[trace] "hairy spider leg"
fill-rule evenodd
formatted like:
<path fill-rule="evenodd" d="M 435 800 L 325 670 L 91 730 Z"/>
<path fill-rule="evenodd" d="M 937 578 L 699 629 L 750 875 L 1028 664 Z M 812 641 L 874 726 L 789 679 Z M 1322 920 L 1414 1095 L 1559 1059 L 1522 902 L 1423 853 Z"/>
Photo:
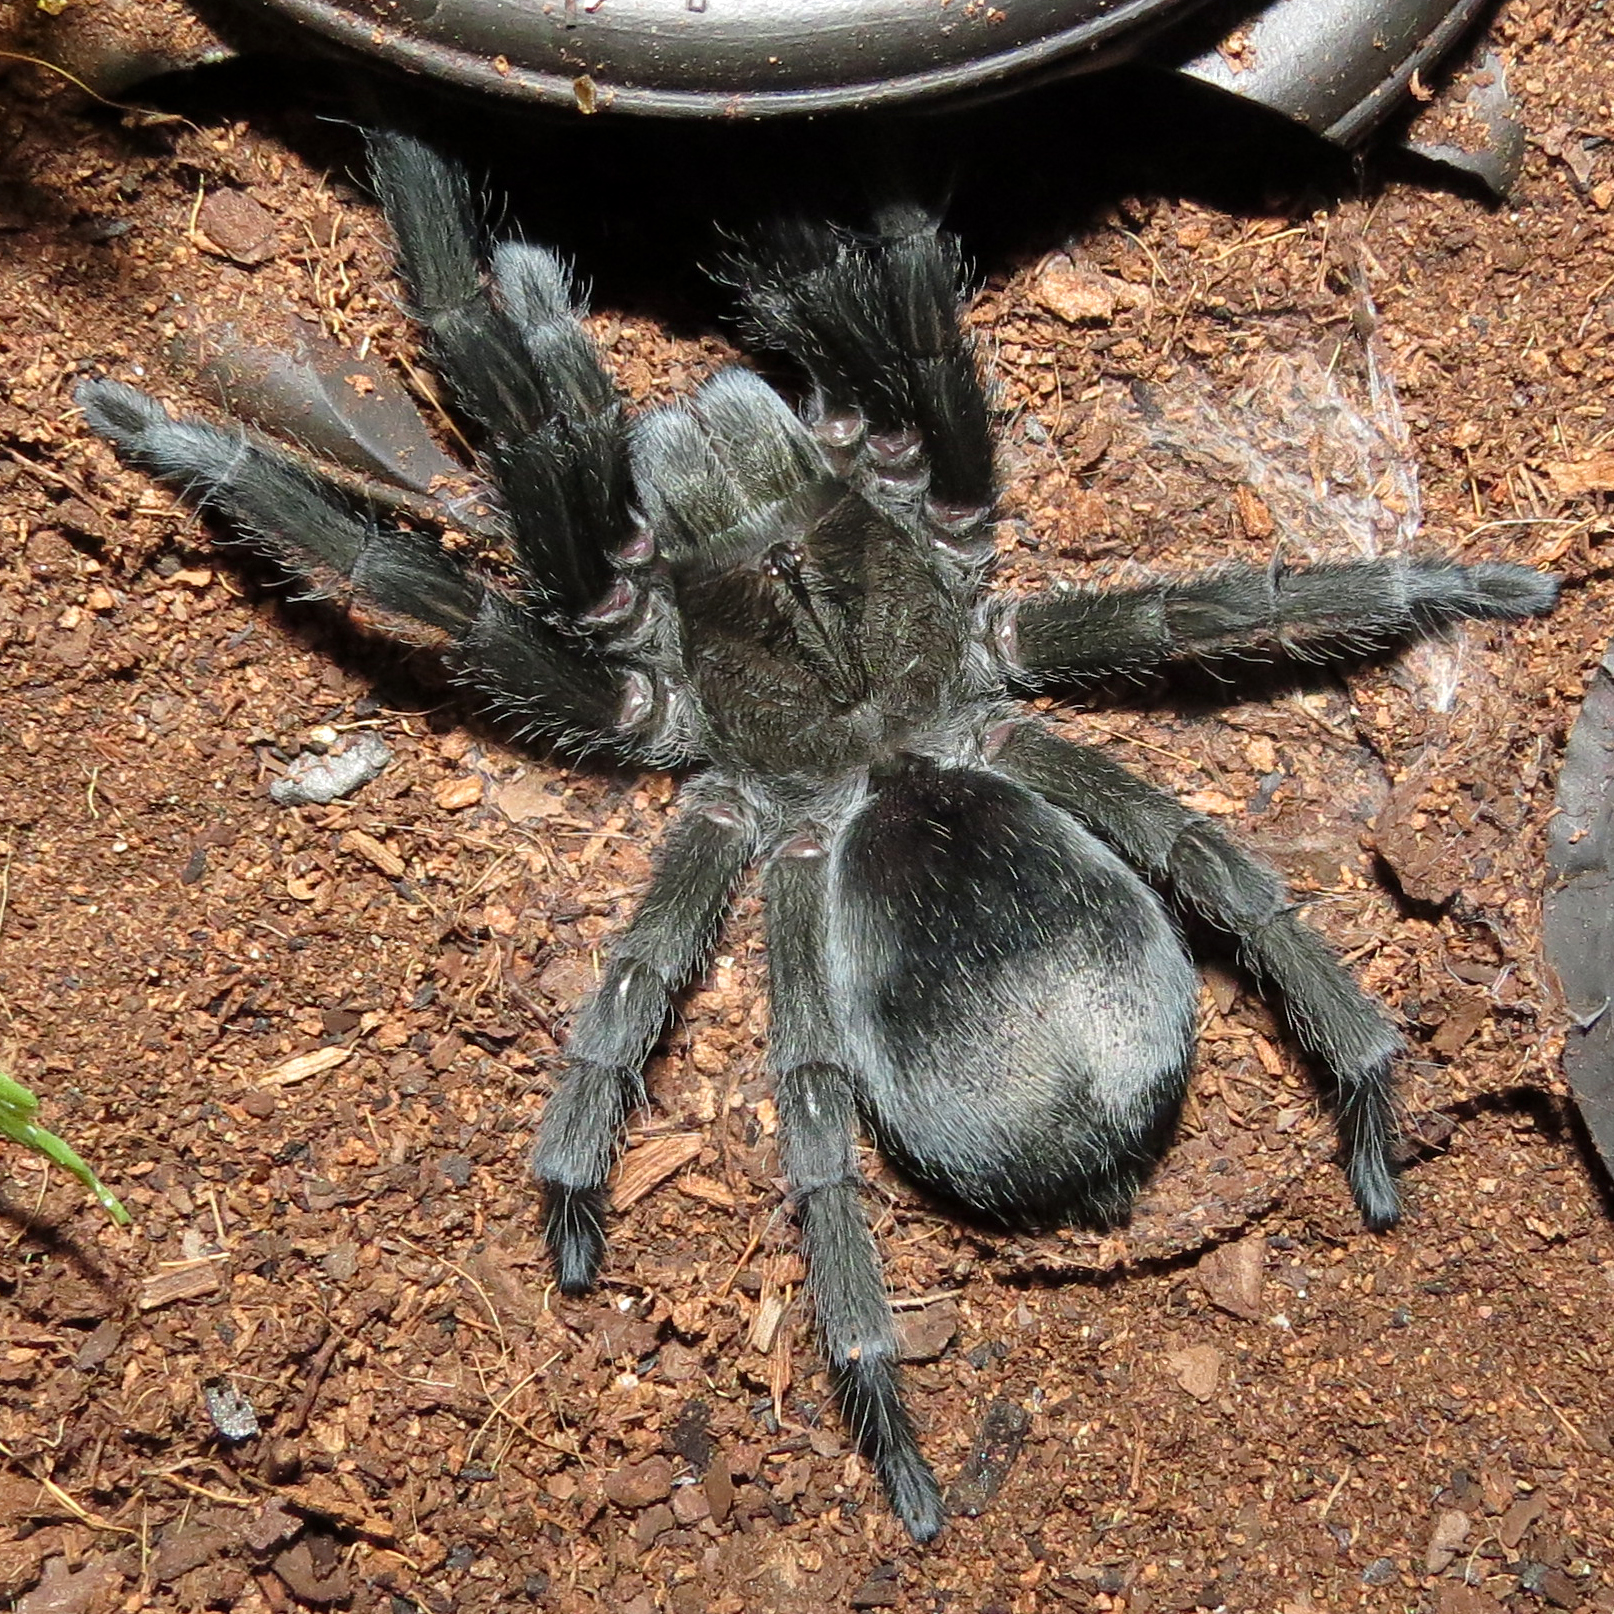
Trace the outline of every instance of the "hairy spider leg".
<path fill-rule="evenodd" d="M 825 967 L 826 848 L 820 839 L 803 834 L 786 843 L 765 869 L 771 1022 L 770 1048 L 785 1175 L 795 1204 L 819 1331 L 840 1403 L 863 1455 L 875 1470 L 897 1515 L 917 1541 L 930 1541 L 942 1527 L 944 1512 L 938 1484 L 918 1445 L 911 1419 L 902 1401 L 895 1326 L 876 1247 L 859 1199 L 862 1186 L 855 1147 L 857 1083 L 840 1048 Z"/>
<path fill-rule="evenodd" d="M 617 748 L 622 690 L 621 669 L 600 655 L 586 639 L 559 631 L 538 611 L 492 587 L 430 536 L 391 525 L 288 457 L 196 419 L 174 420 L 156 401 L 134 388 L 109 380 L 84 380 L 73 394 L 92 430 L 112 442 L 121 460 L 181 489 L 193 502 L 218 513 L 239 532 L 245 545 L 314 585 L 316 594 L 338 584 L 381 611 L 444 633 L 450 641 L 449 659 L 460 676 L 527 732 L 580 750 Z"/>
<path fill-rule="evenodd" d="M 695 974 L 709 954 L 735 887 L 755 853 L 755 834 L 749 812 L 711 791 L 703 792 L 698 781 L 688 788 L 688 801 L 660 847 L 652 880 L 628 927 L 615 944 L 598 990 L 584 1003 L 566 1048 L 566 1069 L 560 1085 L 544 1107 L 531 1169 L 545 1189 L 544 1233 L 562 1290 L 583 1292 L 596 1282 L 605 1247 L 603 1216 L 606 1184 L 624 1120 L 644 1099 L 642 1067 L 666 1023 L 673 995 Z"/>
<path fill-rule="evenodd" d="M 573 293 L 570 273 L 555 253 L 510 241 L 493 249 L 491 280 L 484 274 L 478 217 L 464 170 L 410 135 L 377 132 L 369 137 L 371 177 L 398 245 L 399 265 L 434 366 L 446 378 L 455 403 L 488 436 L 481 448 L 502 496 L 514 550 L 530 585 L 548 609 L 565 619 L 576 619 L 599 606 L 614 582 L 615 556 L 635 538 L 627 425 L 621 398 L 576 316 L 585 311 Z"/>
<path fill-rule="evenodd" d="M 875 469 L 894 476 L 928 467 L 930 513 L 947 525 L 983 519 L 995 498 L 994 456 L 987 399 L 976 367 L 974 345 L 958 319 L 963 269 L 956 241 L 938 234 L 936 221 L 914 206 L 893 206 L 881 212 L 872 235 L 854 235 L 800 220 L 778 223 L 758 245 L 755 254 L 736 256 L 729 268 L 747 309 L 749 333 L 762 344 L 788 352 L 806 368 L 816 390 L 813 425 L 833 445 L 855 449 L 864 428 Z"/>
<path fill-rule="evenodd" d="M 989 753 L 996 769 L 1069 812 L 1172 898 L 1181 909 L 1233 938 L 1241 962 L 1263 987 L 1275 990 L 1298 1042 L 1333 1086 L 1348 1181 L 1364 1221 L 1373 1230 L 1390 1227 L 1401 1213 L 1390 1159 L 1398 1136 L 1391 1105 L 1391 1063 L 1401 1041 L 1378 1007 L 1356 987 L 1322 939 L 1297 919 L 1294 904 L 1278 877 L 1228 840 L 1211 822 L 1091 748 L 1062 741 L 1033 722 L 1004 724 L 991 738 Z"/>
<path fill-rule="evenodd" d="M 1127 588 L 1083 587 L 1042 592 L 1010 603 L 998 620 L 998 645 L 1011 674 L 1031 686 L 1151 671 L 1174 659 L 1189 657 L 1271 658 L 1277 655 L 1308 662 L 1361 660 L 1462 619 L 1516 619 L 1550 613 L 1558 597 L 1557 581 L 1528 567 L 1496 563 L 1471 565 L 1391 558 L 1298 567 L 1230 565 L 1192 578 Z"/>

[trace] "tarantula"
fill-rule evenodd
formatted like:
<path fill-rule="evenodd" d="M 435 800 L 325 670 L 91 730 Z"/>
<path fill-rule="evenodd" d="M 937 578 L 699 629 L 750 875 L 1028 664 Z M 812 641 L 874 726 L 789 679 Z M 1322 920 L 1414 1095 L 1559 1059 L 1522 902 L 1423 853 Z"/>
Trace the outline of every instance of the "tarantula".
<path fill-rule="evenodd" d="M 564 1076 L 542 1115 L 533 1166 L 545 1193 L 544 1230 L 563 1291 L 588 1290 L 603 1259 L 605 1186 L 624 1119 L 645 1101 L 642 1071 L 679 989 L 702 967 L 741 876 L 760 863 L 766 899 L 773 1071 L 782 1149 L 822 1337 L 844 1412 L 907 1530 L 923 1542 L 942 1527 L 943 1502 L 899 1393 L 896 1337 L 854 1149 L 860 1124 L 906 1176 L 948 1206 L 999 1226 L 1121 1221 L 1173 1131 L 1193 1055 L 1197 983 L 1179 924 L 1210 926 L 1275 1000 L 1336 1101 L 1346 1174 L 1368 1227 L 1396 1221 L 1390 1069 L 1398 1035 L 1297 914 L 1280 881 L 1210 824 L 1097 751 L 1059 739 L 1017 706 L 1014 694 L 1207 656 L 1361 657 L 1464 618 L 1520 618 L 1552 609 L 1556 583 L 1522 566 L 1388 559 L 1262 570 L 1240 565 L 1144 587 L 1059 589 L 1012 599 L 987 593 L 995 487 L 990 406 L 959 313 L 963 283 L 958 248 L 916 207 L 888 206 L 862 235 L 804 222 L 776 228 L 729 266 L 755 340 L 795 356 L 811 385 L 799 416 L 751 370 L 725 369 L 684 401 L 630 418 L 581 326 L 567 271 L 547 250 L 504 240 L 487 260 L 463 171 L 409 136 L 373 138 L 371 168 L 433 362 L 482 436 L 486 471 L 499 490 L 519 587 L 502 587 L 424 532 L 393 525 L 282 454 L 196 420 L 176 421 L 144 393 L 106 379 L 82 383 L 76 401 L 126 462 L 183 488 L 281 566 L 440 637 L 458 677 L 526 737 L 635 764 L 694 768 L 650 885 L 570 1035 Z"/>

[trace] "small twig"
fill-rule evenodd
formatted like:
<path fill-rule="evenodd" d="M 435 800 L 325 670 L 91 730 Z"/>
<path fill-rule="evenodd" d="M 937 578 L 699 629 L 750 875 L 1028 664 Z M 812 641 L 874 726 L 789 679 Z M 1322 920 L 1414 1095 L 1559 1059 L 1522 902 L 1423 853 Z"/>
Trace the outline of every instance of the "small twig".
<path fill-rule="evenodd" d="M 1262 246 L 1306 233 L 1306 226 L 1298 226 L 1268 235 L 1248 237 L 1228 247 L 1210 259 L 1210 263 L 1220 263 L 1236 253 L 1251 247 Z"/>
<path fill-rule="evenodd" d="M 1585 1449 L 1591 1449 L 1590 1443 L 1582 1432 L 1548 1397 L 1538 1386 L 1530 1385 L 1531 1389 L 1577 1443 Z"/>
<path fill-rule="evenodd" d="M 718 1299 L 727 1297 L 739 1275 L 743 1271 L 758 1248 L 763 1236 L 771 1222 L 771 1217 L 753 1236 L 738 1259 L 729 1276 L 717 1292 Z"/>
<path fill-rule="evenodd" d="M 197 190 L 187 223 L 186 234 L 188 239 L 194 240 L 198 233 L 198 221 L 200 212 L 205 200 L 205 180 L 199 177 L 197 183 Z"/>
<path fill-rule="evenodd" d="M 239 1496 L 212 1490 L 185 1479 L 175 1473 L 164 1471 L 155 1471 L 149 1477 L 167 1482 L 195 1495 L 221 1504 L 244 1508 L 252 1508 L 261 1505 L 261 1498 Z"/>
<path fill-rule="evenodd" d="M 307 1379 L 301 1393 L 278 1432 L 284 1435 L 295 1435 L 302 1431 L 311 1412 L 319 1390 L 341 1341 L 341 1337 L 332 1331 L 327 1336 L 310 1363 Z"/>
<path fill-rule="evenodd" d="M 962 1296 L 966 1291 L 959 1289 L 933 1292 L 923 1295 L 907 1297 L 892 1297 L 888 1303 L 893 1311 L 898 1311 L 920 1309 L 932 1304 Z"/>
<path fill-rule="evenodd" d="M 18 465 L 40 479 L 61 487 L 78 497 L 104 519 L 108 517 L 107 507 L 95 496 L 90 493 L 79 480 L 40 463 L 21 453 L 9 445 L 0 445 L 0 449 Z M 0 56 L 7 54 L 0 51 Z"/>
<path fill-rule="evenodd" d="M 1207 772 L 1205 762 L 1129 734 L 1109 729 L 1097 723 L 1086 723 L 1086 727 L 1109 739 L 1122 741 L 1158 753 L 1188 766 L 1197 772 Z"/>
<path fill-rule="evenodd" d="M 66 69 L 49 60 L 10 50 L 0 50 L 0 59 L 15 61 L 34 66 L 59 76 L 103 106 L 149 119 L 171 120 L 183 123 L 199 135 L 206 133 L 198 125 L 179 115 L 163 113 L 154 108 L 114 101 L 100 94 L 84 81 Z"/>
<path fill-rule="evenodd" d="M 1137 1495 L 1145 1453 L 1144 1429 L 1141 1419 L 1134 1413 L 1134 1440 L 1128 1482 L 1125 1494 L 1129 1499 Z"/>
<path fill-rule="evenodd" d="M 498 1398 L 489 1394 L 490 1413 L 472 1437 L 466 1448 L 466 1464 L 475 1452 L 481 1438 L 497 1418 L 504 1418 L 510 1426 L 545 1444 L 550 1444 L 570 1455 L 577 1455 L 574 1448 L 560 1447 L 549 1438 L 539 1435 L 529 1427 L 527 1423 L 508 1410 L 516 1395 L 558 1360 L 561 1353 L 557 1351 Z"/>
<path fill-rule="evenodd" d="M 0 1441 L 0 1453 L 43 1489 L 75 1518 L 94 1529 L 133 1536 L 139 1533 L 129 1528 L 117 1525 L 92 1514 L 49 1477 L 32 1473 L 10 1447 Z"/>
<path fill-rule="evenodd" d="M 1324 1504 L 1319 1516 L 1319 1522 L 1326 1519 L 1327 1515 L 1347 1484 L 1352 1474 L 1352 1464 L 1347 1464 L 1339 1479 L 1334 1486 Z"/>
<path fill-rule="evenodd" d="M 492 1325 L 492 1329 L 499 1341 L 501 1360 L 509 1358 L 509 1345 L 499 1312 L 485 1286 L 459 1264 L 442 1256 L 435 1256 L 445 1267 L 456 1275 L 472 1289 L 488 1311 Z M 400 1242 L 421 1255 L 429 1254 L 422 1247 L 400 1235 Z"/>

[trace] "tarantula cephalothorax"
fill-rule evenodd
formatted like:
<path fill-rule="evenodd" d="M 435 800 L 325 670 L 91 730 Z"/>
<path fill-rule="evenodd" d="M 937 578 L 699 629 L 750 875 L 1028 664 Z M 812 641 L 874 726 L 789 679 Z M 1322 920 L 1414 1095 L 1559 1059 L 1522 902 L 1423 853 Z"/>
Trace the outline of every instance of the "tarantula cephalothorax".
<path fill-rule="evenodd" d="M 778 230 L 733 272 L 755 337 L 796 357 L 812 384 L 800 418 L 751 371 L 727 369 L 684 402 L 629 418 L 576 318 L 566 270 L 545 250 L 505 241 L 483 262 L 466 178 L 413 138 L 373 140 L 372 169 L 432 358 L 483 437 L 486 468 L 499 489 L 520 589 L 501 588 L 424 533 L 389 525 L 292 461 L 102 379 L 81 385 L 77 402 L 126 461 L 182 486 L 278 563 L 441 636 L 458 675 L 526 735 L 636 763 L 696 768 L 646 894 L 570 1036 L 565 1075 L 543 1114 L 533 1168 L 545 1188 L 545 1233 L 565 1291 L 592 1286 L 604 1257 L 603 1206 L 613 1151 L 676 993 L 706 958 L 737 882 L 754 862 L 764 871 L 778 1124 L 824 1345 L 846 1414 L 907 1529 L 923 1541 L 942 1526 L 942 1501 L 900 1398 L 893 1319 L 859 1192 L 858 1125 L 914 1180 L 948 1205 L 1003 1225 L 1120 1220 L 1174 1128 L 1193 1051 L 1197 982 L 1174 913 L 1212 927 L 1274 998 L 1336 1099 L 1347 1175 L 1363 1218 L 1377 1229 L 1397 1219 L 1389 1071 L 1398 1036 L 1295 913 L 1280 881 L 1201 818 L 1096 751 L 1060 740 L 1018 708 L 1011 693 L 1199 656 L 1279 651 L 1343 661 L 1467 617 L 1522 617 L 1551 609 L 1556 584 L 1525 567 L 1388 559 L 1265 571 L 1235 565 L 1177 582 L 994 598 L 985 588 L 995 490 L 988 407 L 959 313 L 958 252 L 919 211 L 892 207 L 865 236 L 805 223 Z"/>

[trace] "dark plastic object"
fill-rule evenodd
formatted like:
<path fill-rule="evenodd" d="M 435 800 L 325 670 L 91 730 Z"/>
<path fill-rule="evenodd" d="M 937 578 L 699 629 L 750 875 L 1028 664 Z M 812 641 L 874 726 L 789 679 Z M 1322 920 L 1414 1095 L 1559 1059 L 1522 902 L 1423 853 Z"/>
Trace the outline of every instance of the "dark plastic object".
<path fill-rule="evenodd" d="M 1510 200 L 1525 158 L 1525 132 L 1514 97 L 1509 89 L 1505 62 L 1495 51 L 1485 50 L 1479 57 L 1467 88 L 1467 100 L 1483 133 L 1482 139 L 1471 147 L 1442 142 L 1430 144 L 1409 137 L 1406 148 L 1423 158 L 1477 178 L 1498 200 Z"/>
<path fill-rule="evenodd" d="M 270 7 L 347 48 L 380 56 L 409 71 L 475 89 L 579 110 L 691 117 L 744 118 L 868 108 L 1004 92 L 1038 79 L 1093 69 L 1137 54 L 1287 115 L 1342 145 L 1359 141 L 1399 103 L 1414 72 L 1430 70 L 1482 11 L 1489 0 L 1236 0 L 1054 0 L 733 0 L 267 0 Z"/>
<path fill-rule="evenodd" d="M 1570 1020 L 1564 1046 L 1564 1064 L 1587 1128 L 1605 1163 L 1614 1172 L 1614 789 L 1614 649 L 1612 645 L 1594 674 L 1566 749 L 1559 782 L 1556 813 L 1549 825 L 1548 861 L 1553 880 L 1546 902 L 1545 945 L 1547 960 L 1559 976 Z"/>
<path fill-rule="evenodd" d="M 255 345 L 228 325 L 211 329 L 203 339 L 178 343 L 170 356 L 177 370 L 208 385 L 235 418 L 253 423 L 321 463 L 323 471 L 354 497 L 430 524 L 446 521 L 461 531 L 484 538 L 500 538 L 503 526 L 475 476 L 444 454 L 423 414 L 386 365 L 360 359 L 317 330 L 287 328 L 283 348 Z"/>
<path fill-rule="evenodd" d="M 190 368 L 218 388 L 223 403 L 236 415 L 290 439 L 307 450 L 418 493 L 428 493 L 437 478 L 463 476 L 463 469 L 442 452 L 418 409 L 385 366 L 358 360 L 351 352 L 312 332 L 294 337 L 290 352 L 253 345 L 228 326 L 210 332 L 205 350 L 189 349 L 183 355 Z"/>
<path fill-rule="evenodd" d="M 1235 16 L 1222 7 L 1210 15 L 1216 22 L 1230 24 L 1227 34 L 1216 29 L 1214 45 L 1180 64 L 1186 74 L 1284 114 L 1336 142 L 1350 146 L 1364 137 L 1399 104 L 1415 72 L 1427 75 L 1489 4 L 1489 0 L 1272 0 L 1239 28 L 1231 27 Z"/>
<path fill-rule="evenodd" d="M 267 0 L 274 9 L 350 48 L 383 57 L 411 71 L 480 90 L 594 112 L 740 118 L 884 106 L 1003 85 L 1051 68 L 1073 72 L 1131 54 L 1155 27 L 1196 9 L 1199 0 L 920 0 Z"/>

